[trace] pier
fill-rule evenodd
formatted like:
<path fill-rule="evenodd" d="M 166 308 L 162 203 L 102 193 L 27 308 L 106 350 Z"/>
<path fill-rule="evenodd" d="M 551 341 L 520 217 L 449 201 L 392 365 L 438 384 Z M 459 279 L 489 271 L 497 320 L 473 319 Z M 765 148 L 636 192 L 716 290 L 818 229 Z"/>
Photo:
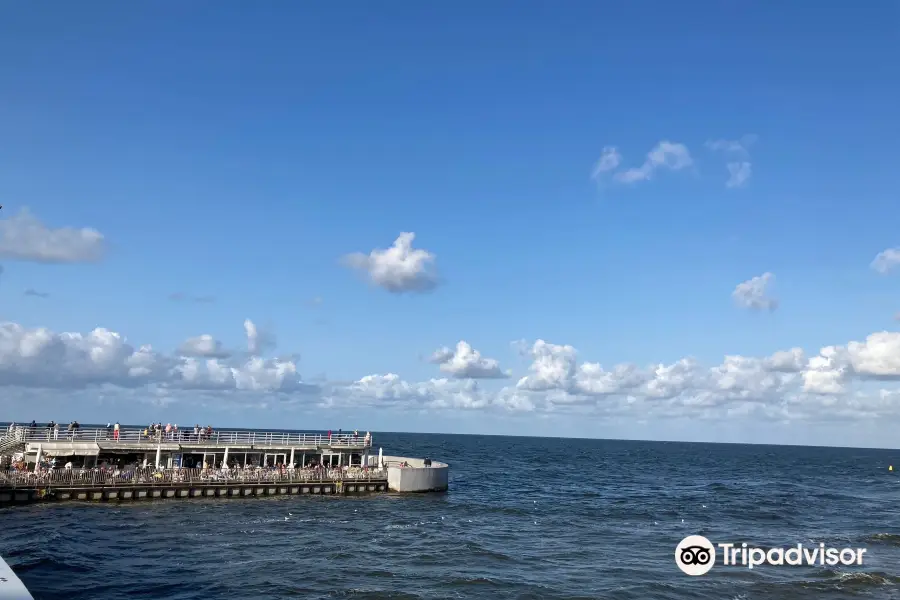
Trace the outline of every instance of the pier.
<path fill-rule="evenodd" d="M 236 497 L 310 494 L 321 495 L 358 495 L 389 491 L 387 469 L 361 469 L 345 470 L 253 468 L 239 469 L 196 469 L 139 467 L 132 470 L 84 469 L 56 469 L 36 472 L 20 471 L 0 471 L 0 504 L 63 500 L 122 501 L 208 497 Z"/>
<path fill-rule="evenodd" d="M 279 496 L 284 495 L 349 495 L 443 491 L 448 490 L 448 465 L 427 459 L 384 456 L 381 447 L 374 456 L 371 434 L 318 434 L 262 431 L 156 430 L 136 428 L 94 428 L 63 430 L 41 427 L 18 427 L 0 432 L 0 459 L 18 458 L 15 465 L 0 471 L 0 506 L 28 502 L 70 500 L 114 502 L 161 499 Z"/>

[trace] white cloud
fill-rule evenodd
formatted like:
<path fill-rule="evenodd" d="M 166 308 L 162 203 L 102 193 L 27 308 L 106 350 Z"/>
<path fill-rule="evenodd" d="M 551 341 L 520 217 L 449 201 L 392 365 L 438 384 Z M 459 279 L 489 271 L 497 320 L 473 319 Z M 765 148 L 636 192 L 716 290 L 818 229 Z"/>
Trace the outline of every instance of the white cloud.
<path fill-rule="evenodd" d="M 877 255 L 870 265 L 872 269 L 882 274 L 887 274 L 900 265 L 900 247 L 886 249 Z"/>
<path fill-rule="evenodd" d="M 651 179 L 657 170 L 664 168 L 674 171 L 679 171 L 692 165 L 693 161 L 687 147 L 682 144 L 663 140 L 656 145 L 647 155 L 645 162 L 639 167 L 625 170 L 614 175 L 614 179 L 618 182 L 628 184 Z"/>
<path fill-rule="evenodd" d="M 750 160 L 749 148 L 757 141 L 757 136 L 751 134 L 743 137 L 739 140 L 724 140 L 724 139 L 708 141 L 705 145 L 712 151 L 723 153 L 732 159 L 726 165 L 729 175 L 726 185 L 729 189 L 743 187 L 749 180 L 752 174 L 752 164 Z"/>
<path fill-rule="evenodd" d="M 276 346 L 276 340 L 273 332 L 265 330 L 261 330 L 249 319 L 244 320 L 244 326 L 248 347 L 248 352 L 252 355 L 258 355 L 273 350 Z"/>
<path fill-rule="evenodd" d="M 181 356 L 192 357 L 217 358 L 228 358 L 231 353 L 224 349 L 220 341 L 216 340 L 212 335 L 206 334 L 186 339 L 179 347 L 178 352 Z"/>
<path fill-rule="evenodd" d="M 466 341 L 459 341 L 454 351 L 445 347 L 438 350 L 432 354 L 430 361 L 440 365 L 440 369 L 456 378 L 469 378 L 473 379 L 486 378 L 505 378 L 509 374 L 502 371 L 497 360 L 483 357 L 480 352 L 474 349 Z"/>
<path fill-rule="evenodd" d="M 621 156 L 617 148 L 613 146 L 607 146 L 602 149 L 601 156 L 596 163 L 592 173 L 592 178 L 597 179 L 607 172 L 615 170 L 621 164 Z"/>
<path fill-rule="evenodd" d="M 743 308 L 758 310 L 775 310 L 778 306 L 778 301 L 768 295 L 769 287 L 774 282 L 775 276 L 771 273 L 767 272 L 759 276 L 754 277 L 737 285 L 735 289 L 732 293 L 732 297 L 737 305 Z"/>
<path fill-rule="evenodd" d="M 370 254 L 354 253 L 344 257 L 343 262 L 348 267 L 366 272 L 372 283 L 392 293 L 415 292 L 425 292 L 434 289 L 439 283 L 435 269 L 435 255 L 423 249 L 412 249 L 415 234 L 410 232 L 402 232 L 390 248 L 373 250 Z"/>
<path fill-rule="evenodd" d="M 748 156 L 750 147 L 758 140 L 758 136 L 751 134 L 743 136 L 740 140 L 731 140 L 721 139 L 708 141 L 705 145 L 710 149 L 714 151 L 722 152 L 739 156 Z"/>
<path fill-rule="evenodd" d="M 727 167 L 729 174 L 729 178 L 726 183 L 726 187 L 730 188 L 741 187 L 750 179 L 752 172 L 752 167 L 750 161 L 743 161 L 739 162 L 728 162 Z"/>
<path fill-rule="evenodd" d="M 501 409 L 509 411 L 527 411 L 535 409 L 531 399 L 516 394 L 514 390 L 506 388 L 495 394 L 482 389 L 474 379 L 432 379 L 426 382 L 412 383 L 404 381 L 396 374 L 390 373 L 383 375 L 368 375 L 346 386 L 332 386 L 328 393 L 323 396 L 323 406 L 336 408 L 369 406 L 442 410 L 474 410 Z"/>
<path fill-rule="evenodd" d="M 690 357 L 647 366 L 625 363 L 608 366 L 581 360 L 574 346 L 538 340 L 528 346 L 529 369 L 513 384 L 477 380 L 473 377 L 499 373 L 495 362 L 480 356 L 467 344 L 439 351 L 434 358 L 450 376 L 412 383 L 393 373 L 368 375 L 351 382 L 323 381 L 316 386 L 302 383 L 295 360 L 253 357 L 240 361 L 210 355 L 225 352 L 211 335 L 188 339 L 178 353 L 167 356 L 147 346 L 133 346 L 120 334 L 100 327 L 89 333 L 55 333 L 43 328 L 30 329 L 14 323 L 0 323 L 0 396 L 14 398 L 29 390 L 43 390 L 53 398 L 92 393 L 121 402 L 146 401 L 158 404 L 202 400 L 210 405 L 230 399 L 254 406 L 268 405 L 272 400 L 343 409 L 370 407 L 399 410 L 528 412 L 537 415 L 572 414 L 582 418 L 621 418 L 643 420 L 682 418 L 710 420 L 746 419 L 822 421 L 840 419 L 889 419 L 900 422 L 900 332 L 878 331 L 859 341 L 825 347 L 808 357 L 802 348 L 792 348 L 761 357 L 729 355 L 711 368 Z"/>
<path fill-rule="evenodd" d="M 135 348 L 121 334 L 102 328 L 95 329 L 89 333 L 55 333 L 45 328 L 29 329 L 15 323 L 0 323 L 0 386 L 77 389 L 87 386 L 107 384 L 122 387 L 154 386 L 179 389 L 216 390 L 300 390 L 306 387 L 300 380 L 295 361 L 252 357 L 245 362 L 226 362 L 217 358 L 202 359 L 195 356 L 166 355 L 156 352 L 148 345 Z M 216 349 L 216 342 L 204 342 L 205 336 L 191 339 L 181 350 Z"/>
<path fill-rule="evenodd" d="M 86 228 L 79 229 L 68 227 L 53 229 L 47 227 L 23 208 L 18 214 L 6 219 L 0 219 L 0 258 L 43 263 L 82 263 L 97 262 L 103 258 L 105 251 L 105 240 L 103 235 L 94 229 Z"/>

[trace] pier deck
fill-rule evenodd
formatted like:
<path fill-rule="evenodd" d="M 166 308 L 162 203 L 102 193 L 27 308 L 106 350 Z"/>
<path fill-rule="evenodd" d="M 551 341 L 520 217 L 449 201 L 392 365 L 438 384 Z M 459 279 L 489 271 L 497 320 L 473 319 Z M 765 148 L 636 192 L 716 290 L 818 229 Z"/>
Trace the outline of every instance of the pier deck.
<path fill-rule="evenodd" d="M 143 451 L 154 450 L 161 445 L 165 449 L 233 448 L 237 450 L 279 448 L 294 448 L 299 451 L 325 449 L 352 451 L 362 451 L 372 446 L 371 435 L 335 434 L 331 435 L 261 431 L 214 431 L 210 434 L 195 434 L 192 429 L 170 433 L 162 432 L 158 434 L 137 428 L 121 428 L 117 435 L 112 429 L 100 428 L 80 429 L 73 431 L 20 427 L 18 441 L 30 446 L 41 444 L 50 453 L 56 445 L 64 448 L 70 445 L 96 445 L 103 450 L 110 449 Z"/>
<path fill-rule="evenodd" d="M 125 501 L 148 499 L 171 499 L 205 497 L 240 497 L 308 494 L 351 495 L 388 492 L 388 476 L 385 470 L 246 469 L 168 469 L 138 468 L 133 470 L 57 469 L 47 472 L 0 471 L 0 506 L 15 503 L 62 500 Z"/>
<path fill-rule="evenodd" d="M 1 440 L 0 456 L 22 454 L 27 464 L 37 463 L 46 457 L 73 457 L 76 467 L 91 467 L 142 461 L 160 467 L 171 467 L 272 466 L 281 465 L 299 467 L 308 466 L 308 460 L 328 466 L 362 466 L 370 464 L 371 435 L 298 433 L 288 432 L 226 430 L 194 433 L 193 429 L 168 432 L 136 428 L 96 428 L 65 430 L 20 426 L 8 432 Z"/>

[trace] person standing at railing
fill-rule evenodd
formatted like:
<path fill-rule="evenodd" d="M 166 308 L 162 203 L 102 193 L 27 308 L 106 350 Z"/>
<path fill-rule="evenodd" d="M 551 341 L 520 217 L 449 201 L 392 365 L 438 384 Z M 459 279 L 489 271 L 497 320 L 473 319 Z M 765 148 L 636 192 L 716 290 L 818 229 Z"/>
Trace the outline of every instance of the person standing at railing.
<path fill-rule="evenodd" d="M 115 441 L 119 440 L 120 429 L 120 425 L 118 421 L 113 425 L 113 437 Z"/>
<path fill-rule="evenodd" d="M 53 428 L 53 438 L 54 440 L 58 440 L 59 430 L 59 424 L 55 422 L 54 421 Z"/>

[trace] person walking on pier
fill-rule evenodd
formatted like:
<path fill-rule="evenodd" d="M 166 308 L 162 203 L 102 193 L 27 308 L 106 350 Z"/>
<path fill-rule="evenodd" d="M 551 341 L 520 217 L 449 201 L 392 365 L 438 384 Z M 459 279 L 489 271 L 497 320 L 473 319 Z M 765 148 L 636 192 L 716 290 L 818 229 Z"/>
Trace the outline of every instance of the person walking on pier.
<path fill-rule="evenodd" d="M 119 441 L 120 425 L 118 421 L 114 423 L 113 430 L 113 436 L 115 441 Z"/>

